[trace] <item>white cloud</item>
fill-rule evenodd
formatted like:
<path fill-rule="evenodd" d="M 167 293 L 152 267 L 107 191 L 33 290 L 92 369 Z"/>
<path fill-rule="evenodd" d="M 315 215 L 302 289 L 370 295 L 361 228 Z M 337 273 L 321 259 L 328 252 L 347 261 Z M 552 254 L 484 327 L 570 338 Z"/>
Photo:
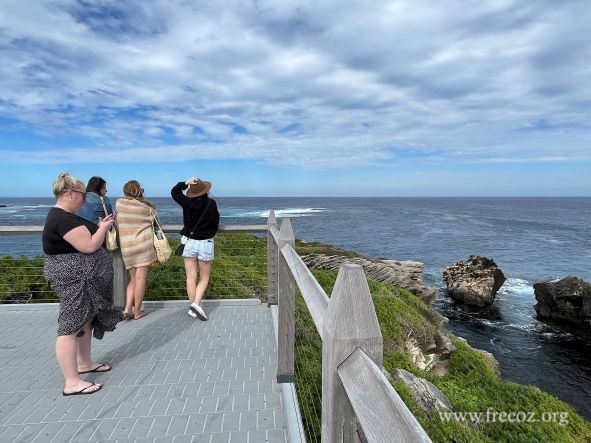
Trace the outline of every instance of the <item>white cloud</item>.
<path fill-rule="evenodd" d="M 491 2 L 451 0 L 442 4 L 429 1 L 233 1 L 214 3 L 175 1 L 84 1 L 65 0 L 25 2 L 4 0 L 0 6 L 0 115 L 39 135 L 73 136 L 98 147 L 91 152 L 73 144 L 44 150 L 3 149 L 3 161 L 51 163 L 59 151 L 72 162 L 135 161 L 139 158 L 161 161 L 197 158 L 226 159 L 253 159 L 274 164 L 325 168 L 396 160 L 397 150 L 423 152 L 427 162 L 435 150 L 439 159 L 466 162 L 544 161 L 548 159 L 589 159 L 591 92 L 591 44 L 587 31 L 591 10 L 585 1 L 562 2 L 514 0 Z"/>

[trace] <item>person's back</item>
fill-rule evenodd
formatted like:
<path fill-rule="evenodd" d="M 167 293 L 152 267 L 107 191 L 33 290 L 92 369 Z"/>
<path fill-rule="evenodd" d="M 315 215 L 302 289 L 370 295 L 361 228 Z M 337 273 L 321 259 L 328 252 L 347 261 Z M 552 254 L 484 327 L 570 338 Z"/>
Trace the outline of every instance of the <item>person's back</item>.
<path fill-rule="evenodd" d="M 78 211 L 77 215 L 96 224 L 99 224 L 99 218 L 103 218 L 108 215 L 105 211 L 105 206 L 107 213 L 112 214 L 113 212 L 110 200 L 106 197 L 107 189 L 106 181 L 102 178 L 94 175 L 88 182 L 86 188 L 87 192 L 86 199 L 82 208 Z"/>
<path fill-rule="evenodd" d="M 214 237 L 218 229 L 220 215 L 215 200 L 209 197 L 208 193 L 212 186 L 210 182 L 193 177 L 183 182 L 178 182 L 171 190 L 171 197 L 183 208 L 183 225 L 181 241 L 183 245 L 182 255 L 186 274 L 186 283 L 187 295 L 191 303 L 187 314 L 194 318 L 198 318 L 204 321 L 208 319 L 207 315 L 200 305 L 203 296 L 207 288 L 214 258 Z M 197 267 L 199 271 L 199 281 L 196 286 L 197 272 Z M 182 193 L 187 188 L 186 194 Z"/>
<path fill-rule="evenodd" d="M 101 201 L 101 197 L 97 194 L 93 192 L 88 192 L 85 203 L 77 214 L 79 216 L 96 224 L 98 224 L 100 218 L 104 218 L 106 215 Z M 103 197 L 106 208 L 109 213 L 113 212 L 111 204 L 108 197 Z"/>

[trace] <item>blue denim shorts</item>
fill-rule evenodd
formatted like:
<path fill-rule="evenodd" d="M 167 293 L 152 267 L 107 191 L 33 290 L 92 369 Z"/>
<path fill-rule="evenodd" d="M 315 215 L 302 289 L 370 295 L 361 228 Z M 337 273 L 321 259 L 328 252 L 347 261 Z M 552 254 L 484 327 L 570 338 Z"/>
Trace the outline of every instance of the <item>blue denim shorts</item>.
<path fill-rule="evenodd" d="M 184 250 L 182 256 L 186 258 L 196 258 L 203 261 L 214 261 L 214 240 L 213 238 L 202 240 L 198 240 L 190 239 L 185 236 L 181 236 L 181 242 L 185 244 Z"/>

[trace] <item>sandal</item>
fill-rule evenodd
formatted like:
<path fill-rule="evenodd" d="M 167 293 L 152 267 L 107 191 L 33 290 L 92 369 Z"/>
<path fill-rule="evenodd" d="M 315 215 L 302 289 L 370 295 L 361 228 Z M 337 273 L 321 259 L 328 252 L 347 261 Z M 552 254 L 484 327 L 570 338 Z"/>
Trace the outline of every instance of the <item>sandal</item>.
<path fill-rule="evenodd" d="M 63 396 L 84 395 L 92 394 L 97 392 L 101 390 L 102 389 L 102 385 L 93 383 L 92 384 L 78 391 L 67 393 L 63 390 Z M 98 386 L 98 389 L 86 392 L 86 391 L 94 386 Z"/>
<path fill-rule="evenodd" d="M 79 372 L 79 374 L 95 373 L 99 373 L 108 372 L 113 368 L 111 366 L 105 363 L 101 363 L 96 367 L 94 369 L 85 371 Z M 102 368 L 107 368 L 105 369 L 100 369 Z"/>
<path fill-rule="evenodd" d="M 135 320 L 137 320 L 149 314 L 145 311 L 141 311 L 137 313 L 136 313 L 133 318 Z"/>

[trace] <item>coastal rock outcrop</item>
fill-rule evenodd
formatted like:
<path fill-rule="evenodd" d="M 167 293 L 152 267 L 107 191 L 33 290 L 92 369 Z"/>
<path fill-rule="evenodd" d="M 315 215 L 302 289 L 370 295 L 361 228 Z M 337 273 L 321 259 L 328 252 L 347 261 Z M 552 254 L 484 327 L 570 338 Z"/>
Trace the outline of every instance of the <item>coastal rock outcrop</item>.
<path fill-rule="evenodd" d="M 476 255 L 472 255 L 465 261 L 459 261 L 443 269 L 443 277 L 446 282 L 449 296 L 457 301 L 470 306 L 482 307 L 490 305 L 494 302 L 496 294 L 506 279 L 503 273 L 492 259 Z"/>
<path fill-rule="evenodd" d="M 453 407 L 445 394 L 434 385 L 428 381 L 422 378 L 414 376 L 413 374 L 403 369 L 397 369 L 394 378 L 403 382 L 409 389 L 413 395 L 419 408 L 427 412 L 446 411 L 452 411 Z"/>
<path fill-rule="evenodd" d="M 539 320 L 547 320 L 565 327 L 565 328 L 578 335 L 591 336 L 591 285 L 580 278 L 570 276 L 556 282 L 546 282 L 534 284 L 534 289 L 535 297 L 538 303 L 534 306 Z"/>
<path fill-rule="evenodd" d="M 347 257 L 336 255 L 327 255 L 314 253 L 302 256 L 302 260 L 308 267 L 317 269 L 336 270 L 345 262 L 357 264 L 363 267 L 367 277 L 388 284 L 392 284 L 407 290 L 415 295 L 429 305 L 435 300 L 436 294 L 436 289 L 428 287 L 423 284 L 423 276 L 424 266 L 422 262 L 408 261 L 386 260 L 371 260 L 360 257 Z"/>

